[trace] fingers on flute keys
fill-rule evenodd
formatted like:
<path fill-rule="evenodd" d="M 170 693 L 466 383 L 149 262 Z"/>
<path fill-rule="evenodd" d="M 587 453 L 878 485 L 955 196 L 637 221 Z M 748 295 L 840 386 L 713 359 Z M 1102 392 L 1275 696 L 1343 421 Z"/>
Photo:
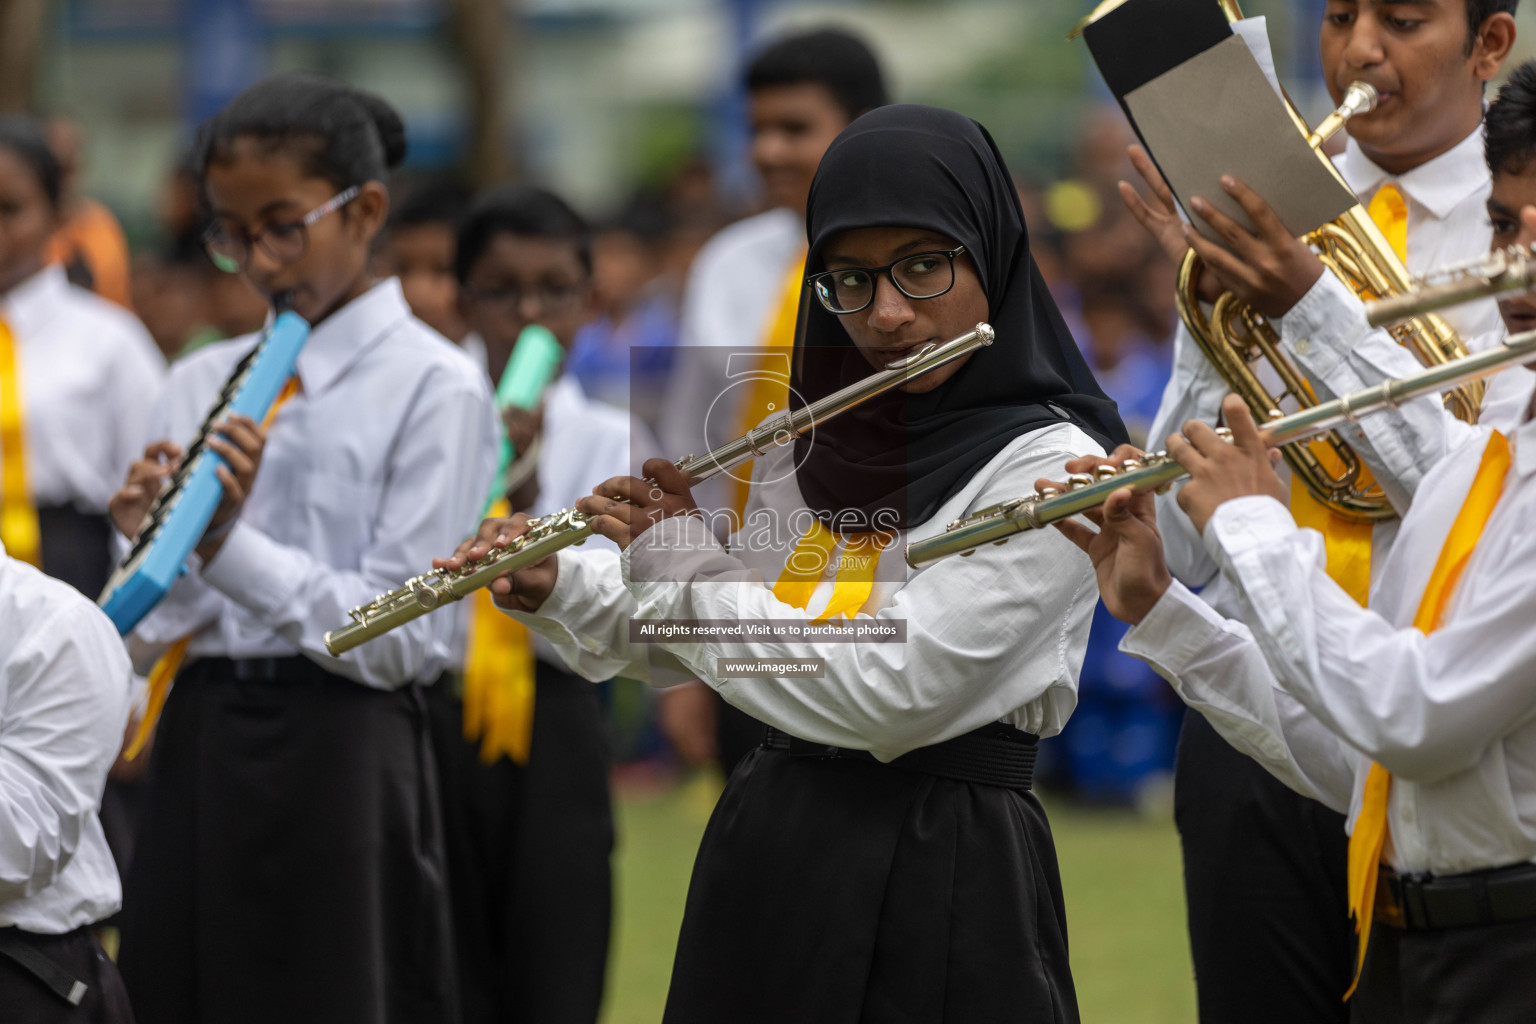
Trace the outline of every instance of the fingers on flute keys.
<path fill-rule="evenodd" d="M 446 558 L 433 559 L 433 568 L 455 571 L 472 561 L 477 561 L 496 549 L 504 548 L 518 536 L 526 532 L 530 517 L 522 512 L 509 517 L 492 517 L 483 520 L 475 535 L 461 542 L 452 555 Z"/>

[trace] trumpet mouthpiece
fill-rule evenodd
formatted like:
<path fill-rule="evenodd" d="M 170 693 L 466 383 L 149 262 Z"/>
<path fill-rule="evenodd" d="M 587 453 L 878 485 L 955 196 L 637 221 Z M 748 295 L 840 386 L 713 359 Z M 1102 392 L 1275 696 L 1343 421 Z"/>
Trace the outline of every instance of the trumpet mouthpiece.
<path fill-rule="evenodd" d="M 1379 103 L 1379 94 L 1376 88 L 1366 81 L 1354 81 L 1348 88 L 1340 108 L 1340 112 L 1346 112 L 1349 117 L 1373 111 Z"/>

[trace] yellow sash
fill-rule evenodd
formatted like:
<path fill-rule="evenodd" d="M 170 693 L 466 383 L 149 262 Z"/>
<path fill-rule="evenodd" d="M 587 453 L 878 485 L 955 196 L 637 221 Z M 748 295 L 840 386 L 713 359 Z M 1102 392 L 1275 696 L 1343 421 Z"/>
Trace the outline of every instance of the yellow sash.
<path fill-rule="evenodd" d="M 463 735 L 467 741 L 481 740 L 480 761 L 491 765 L 504 755 L 521 765 L 529 760 L 534 710 L 536 662 L 531 636 L 527 628 L 497 608 L 487 587 L 479 590 L 471 600 L 463 677 Z M 510 503 L 504 497 L 493 503 L 488 515 L 495 518 L 510 515 Z"/>
<path fill-rule="evenodd" d="M 765 355 L 763 369 L 768 371 L 773 356 L 780 352 L 792 352 L 796 332 L 804 274 L 805 256 L 803 252 L 791 262 L 781 286 L 781 298 L 765 328 L 763 347 L 769 350 Z M 758 425 L 768 414 L 784 411 L 788 398 L 788 381 L 763 371 L 754 378 L 751 392 L 743 408 L 737 436 L 743 435 Z M 747 462 L 731 471 L 732 483 L 732 502 L 737 524 L 741 522 L 746 506 L 752 463 Z"/>
<path fill-rule="evenodd" d="M 1437 560 L 1415 616 L 1414 626 L 1426 635 L 1437 629 L 1461 576 L 1498 501 L 1510 463 L 1509 445 L 1503 435 L 1494 431 L 1487 444 L 1476 476 Z M 1369 941 L 1379 867 L 1388 832 L 1387 810 L 1391 776 L 1380 764 L 1372 763 L 1363 790 L 1362 804 L 1348 846 L 1348 884 L 1349 904 L 1359 938 L 1355 978 L 1344 998 L 1349 999 L 1358 984 Z"/>
<path fill-rule="evenodd" d="M 125 760 L 132 760 L 140 753 L 152 733 L 162 711 L 170 689 L 186 655 L 191 638 L 190 634 L 179 638 L 157 659 L 148 677 L 146 709 L 133 738 L 123 753 Z M 269 428 L 282 406 L 301 390 L 300 378 L 296 375 L 289 378 L 269 409 L 262 425 L 264 430 Z"/>
<path fill-rule="evenodd" d="M 41 538 L 37 511 L 33 503 L 28 476 L 24 402 L 22 392 L 19 344 L 6 322 L 0 318 L 0 541 L 9 555 L 37 567 L 41 566 Z"/>
<path fill-rule="evenodd" d="M 833 551 L 841 539 L 845 550 L 836 569 L 833 592 L 824 611 L 813 622 L 823 622 L 840 615 L 853 615 L 867 601 L 873 587 L 874 572 L 882 550 L 892 542 L 895 534 L 873 533 L 838 535 L 829 530 L 818 520 L 813 520 L 812 525 L 797 543 L 773 589 L 776 598 L 796 608 L 805 608 L 826 571 Z"/>
<path fill-rule="evenodd" d="M 1299 525 L 1317 530 L 1325 539 L 1327 573 L 1362 606 L 1367 604 L 1369 592 L 1373 527 L 1371 523 L 1353 521 L 1340 516 L 1312 495 L 1294 476 L 1291 483 L 1290 506 L 1293 517 Z M 1405 199 L 1395 186 L 1388 184 L 1380 188 L 1369 205 L 1368 213 L 1390 242 L 1399 258 L 1406 262 L 1408 210 Z M 1310 449 L 1328 472 L 1336 473 L 1341 467 L 1336 453 L 1324 443 L 1314 442 Z M 1374 481 L 1368 470 L 1362 466 L 1360 480 L 1361 488 L 1369 487 Z"/>

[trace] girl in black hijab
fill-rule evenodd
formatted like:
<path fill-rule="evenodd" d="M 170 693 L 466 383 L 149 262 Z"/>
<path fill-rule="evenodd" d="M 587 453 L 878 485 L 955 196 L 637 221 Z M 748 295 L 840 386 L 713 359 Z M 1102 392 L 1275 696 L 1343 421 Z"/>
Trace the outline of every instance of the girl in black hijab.
<path fill-rule="evenodd" d="M 733 772 L 697 854 L 665 1017 L 668 1022 L 1077 1021 L 1061 892 L 1049 825 L 1029 786 L 1037 737 L 1058 732 L 1071 712 L 1096 589 L 1082 552 L 1050 531 L 913 571 L 904 566 L 903 546 L 978 508 L 1026 493 L 1075 454 L 1111 448 L 1125 436 L 1113 405 L 1094 384 L 1033 264 L 1018 198 L 992 140 L 977 123 L 946 110 L 896 105 L 865 114 L 846 129 L 824 157 L 810 195 L 808 272 L 795 348 L 792 402 L 815 400 L 928 342 L 948 340 L 984 320 L 996 327 L 996 344 L 928 374 L 755 461 L 745 524 L 724 551 L 694 509 L 685 478 L 663 458 L 645 464 L 656 485 L 632 478 L 609 479 L 578 505 L 625 553 L 566 552 L 493 583 L 500 604 L 557 645 L 573 668 L 595 680 L 616 674 L 662 682 L 696 675 L 770 728 L 767 741 Z M 659 620 L 792 620 L 799 632 L 632 643 L 630 624 Z M 490 521 L 442 567 L 480 556 L 523 531 L 519 518 Z M 805 637 L 822 622 L 898 642 L 827 642 Z M 814 657 L 816 675 L 780 666 Z"/>

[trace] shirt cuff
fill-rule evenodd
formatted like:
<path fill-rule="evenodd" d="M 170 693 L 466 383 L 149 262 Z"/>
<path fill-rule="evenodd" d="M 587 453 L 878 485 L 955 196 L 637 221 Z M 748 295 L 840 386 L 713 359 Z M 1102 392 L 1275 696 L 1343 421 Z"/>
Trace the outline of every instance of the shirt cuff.
<path fill-rule="evenodd" d="M 557 573 L 555 587 L 536 612 L 516 611 L 497 605 L 500 610 L 535 633 L 557 646 L 582 646 L 578 638 L 566 624 L 565 619 L 574 617 L 592 601 L 592 595 L 582 579 L 583 569 L 581 555 L 567 548 L 556 553 Z"/>
<path fill-rule="evenodd" d="M 1222 503 L 1207 524 L 1203 539 L 1206 548 L 1213 559 L 1230 575 L 1233 563 L 1247 553 L 1272 547 L 1299 531 L 1289 509 L 1269 495 L 1248 495 Z"/>
<path fill-rule="evenodd" d="M 202 579 L 229 598 L 260 616 L 269 617 L 288 607 L 301 582 L 304 569 L 303 556 L 273 540 L 258 529 L 241 520 L 236 523 L 213 559 L 202 566 Z"/>
<path fill-rule="evenodd" d="M 1334 274 L 1326 271 L 1288 313 L 1273 320 L 1285 347 L 1316 379 L 1327 382 L 1329 374 L 1345 359 L 1361 338 L 1370 331 L 1362 303 Z"/>
<path fill-rule="evenodd" d="M 724 554 L 724 549 L 701 516 L 669 516 L 634 539 L 621 555 L 620 562 L 625 583 L 636 597 L 653 585 L 691 582 L 708 560 Z"/>
<path fill-rule="evenodd" d="M 1150 664 L 1168 679 L 1175 680 L 1187 672 L 1196 662 L 1207 658 L 1212 644 L 1226 632 L 1225 619 L 1183 584 L 1175 580 L 1140 622 L 1127 631 L 1119 646 L 1120 651 Z"/>

